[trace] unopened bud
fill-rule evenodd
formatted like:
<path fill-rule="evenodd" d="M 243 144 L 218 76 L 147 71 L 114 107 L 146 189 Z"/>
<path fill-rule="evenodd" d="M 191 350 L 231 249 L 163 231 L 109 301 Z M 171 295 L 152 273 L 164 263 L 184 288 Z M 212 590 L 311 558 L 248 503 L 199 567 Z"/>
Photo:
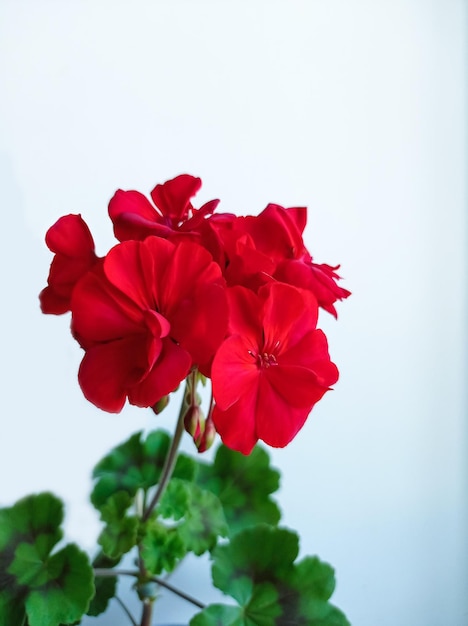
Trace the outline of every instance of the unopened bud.
<path fill-rule="evenodd" d="M 201 409 L 198 405 L 191 405 L 188 409 L 185 415 L 184 420 L 184 425 L 185 429 L 193 438 L 196 445 L 202 434 L 204 429 L 204 425 L 205 419 L 203 413 Z"/>
<path fill-rule="evenodd" d="M 198 442 L 195 441 L 199 453 L 203 453 L 211 447 L 214 442 L 216 434 L 216 430 L 212 419 L 209 417 L 205 420 L 204 430 Z"/>
<path fill-rule="evenodd" d="M 155 414 L 159 414 L 165 409 L 168 404 L 170 399 L 169 395 L 165 395 L 167 396 L 164 396 L 157 402 L 151 407 L 153 411 Z"/>

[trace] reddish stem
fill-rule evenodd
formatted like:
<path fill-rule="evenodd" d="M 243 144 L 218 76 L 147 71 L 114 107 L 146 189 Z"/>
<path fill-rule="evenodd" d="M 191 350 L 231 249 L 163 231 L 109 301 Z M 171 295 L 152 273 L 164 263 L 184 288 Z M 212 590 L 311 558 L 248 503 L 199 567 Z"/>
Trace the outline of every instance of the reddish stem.
<path fill-rule="evenodd" d="M 153 602 L 149 600 L 145 600 L 143 603 L 143 608 L 140 626 L 151 626 L 151 621 L 153 610 Z"/>

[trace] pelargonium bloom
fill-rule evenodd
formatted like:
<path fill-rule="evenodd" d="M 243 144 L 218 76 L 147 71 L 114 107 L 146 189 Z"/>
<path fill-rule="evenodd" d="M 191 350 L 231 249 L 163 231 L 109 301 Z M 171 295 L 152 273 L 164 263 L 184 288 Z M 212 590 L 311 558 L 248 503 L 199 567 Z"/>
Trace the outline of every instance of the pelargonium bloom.
<path fill-rule="evenodd" d="M 318 311 L 317 301 L 311 293 L 283 283 L 273 282 L 260 288 L 258 294 L 241 286 L 228 289 L 230 311 L 229 335 L 221 345 L 213 361 L 212 372 L 213 395 L 216 402 L 212 417 L 217 430 L 226 446 L 246 454 L 250 453 L 259 438 L 272 447 L 284 447 L 291 441 L 304 424 L 313 406 L 338 379 L 338 370 L 329 357 L 326 337 L 316 326 Z"/>
<path fill-rule="evenodd" d="M 298 260 L 290 260 L 279 264 L 275 272 L 275 279 L 309 290 L 316 296 L 319 306 L 336 318 L 337 314 L 336 309 L 334 305 L 336 301 L 345 299 L 352 293 L 336 283 L 341 277 L 336 273 L 340 266 L 332 266 L 325 264 L 315 264 L 308 253 Z"/>
<path fill-rule="evenodd" d="M 218 237 L 223 243 L 225 254 L 224 273 L 229 286 L 238 285 L 246 286 L 255 291 L 268 282 L 279 281 L 309 290 L 316 296 L 319 306 L 336 317 L 335 302 L 349 296 L 350 292 L 336 284 L 340 277 L 336 272 L 339 266 L 334 267 L 316 264 L 305 246 L 302 235 L 307 219 L 307 209 L 303 207 L 284 208 L 275 204 L 270 204 L 257 216 L 239 217 L 223 221 L 213 219 L 209 221 L 210 227 L 217 231 Z"/>
<path fill-rule="evenodd" d="M 212 200 L 205 204 L 199 209 L 195 209 L 190 202 L 191 198 L 199 191 L 202 183 L 201 179 L 187 174 L 182 174 L 162 184 L 157 184 L 150 194 L 155 206 L 140 192 L 118 190 L 110 200 L 108 209 L 110 217 L 114 225 L 114 232 L 117 239 L 123 241 L 131 239 L 142 240 L 151 235 L 167 238 L 184 235 L 191 237 L 197 236 L 199 228 L 205 219 L 213 213 L 220 200 Z"/>
<path fill-rule="evenodd" d="M 48 247 L 55 255 L 51 264 L 48 279 L 48 284 L 39 295 L 42 311 L 47 314 L 62 314 L 70 310 L 70 301 L 73 290 L 76 284 L 83 275 L 94 266 L 99 259 L 96 255 L 94 241 L 87 225 L 80 215 L 69 214 L 60 218 L 46 233 L 46 243 Z"/>
<path fill-rule="evenodd" d="M 152 406 L 175 389 L 195 364 L 208 375 L 211 361 L 226 332 L 227 320 L 227 304 L 223 278 L 219 267 L 204 248 L 195 243 L 186 241 L 175 243 L 156 237 L 149 237 L 144 241 L 128 241 L 117 245 L 107 254 L 102 265 L 85 275 L 75 288 L 72 298 L 72 330 L 85 352 L 79 371 L 79 381 L 85 397 L 100 408 L 110 412 L 120 412 L 127 397 L 130 403 L 142 407 Z"/>

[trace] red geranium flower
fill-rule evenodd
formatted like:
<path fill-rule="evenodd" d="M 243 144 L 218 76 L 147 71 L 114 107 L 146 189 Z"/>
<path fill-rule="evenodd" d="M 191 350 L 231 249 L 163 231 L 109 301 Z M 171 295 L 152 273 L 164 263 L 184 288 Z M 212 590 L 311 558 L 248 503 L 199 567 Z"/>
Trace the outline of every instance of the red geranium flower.
<path fill-rule="evenodd" d="M 313 406 L 338 379 L 338 370 L 329 357 L 326 338 L 322 331 L 316 329 L 318 309 L 316 300 L 311 293 L 282 283 L 274 282 L 263 286 L 257 294 L 243 287 L 227 289 L 230 308 L 229 336 L 221 345 L 213 361 L 212 372 L 213 393 L 216 404 L 213 413 L 214 423 L 226 446 L 248 455 L 259 438 L 273 447 L 285 447 L 303 426 Z"/>
<path fill-rule="evenodd" d="M 220 269 L 205 249 L 195 243 L 184 241 L 176 244 L 157 237 L 148 237 L 144 242 L 128 241 L 117 245 L 107 254 L 102 265 L 90 272 L 77 284 L 72 297 L 72 325 L 73 333 L 86 352 L 79 370 L 79 382 L 86 398 L 102 409 L 111 412 L 120 412 L 127 397 L 130 403 L 144 407 L 152 406 L 176 388 L 187 375 L 192 365 L 198 365 L 201 370 L 208 375 L 211 360 L 225 334 L 227 322 L 227 304 L 224 285 Z"/>
<path fill-rule="evenodd" d="M 281 281 L 309 290 L 316 296 L 319 306 L 336 318 L 337 314 L 334 304 L 337 300 L 342 300 L 348 297 L 352 293 L 337 284 L 340 277 L 336 272 L 340 266 L 338 265 L 333 267 L 326 264 L 318 264 L 314 263 L 311 256 L 307 253 L 302 259 L 286 261 L 279 264 L 275 273 L 275 278 Z"/>
<path fill-rule="evenodd" d="M 320 265 L 313 262 L 312 257 L 304 245 L 302 235 L 307 219 L 307 209 L 303 207 L 284 208 L 275 204 L 270 204 L 257 216 L 238 217 L 227 220 L 212 219 L 208 221 L 209 227 L 216 231 L 224 246 L 225 258 L 223 266 L 228 286 L 241 285 L 257 291 L 264 284 L 274 281 L 284 282 L 311 291 L 317 299 L 319 306 L 336 317 L 335 302 L 349 296 L 350 292 L 336 284 L 340 277 L 336 272 L 339 266 Z"/>
<path fill-rule="evenodd" d="M 41 307 L 43 313 L 60 315 L 70 310 L 70 301 L 73 290 L 79 279 L 99 261 L 95 253 L 95 247 L 93 239 L 88 227 L 80 215 L 69 214 L 60 218 L 46 233 L 46 243 L 48 247 L 55 255 L 51 264 L 48 279 L 48 285 L 39 295 Z"/>
<path fill-rule="evenodd" d="M 199 190 L 202 183 L 201 179 L 187 174 L 183 174 L 162 184 L 157 184 L 150 194 L 155 206 L 140 192 L 118 190 L 109 203 L 109 215 L 114 225 L 114 232 L 117 239 L 123 241 L 131 239 L 142 240 L 151 235 L 167 238 L 182 235 L 196 237 L 199 228 L 205 219 L 213 213 L 220 201 L 215 199 L 207 203 L 197 210 L 192 205 L 190 200 Z"/>

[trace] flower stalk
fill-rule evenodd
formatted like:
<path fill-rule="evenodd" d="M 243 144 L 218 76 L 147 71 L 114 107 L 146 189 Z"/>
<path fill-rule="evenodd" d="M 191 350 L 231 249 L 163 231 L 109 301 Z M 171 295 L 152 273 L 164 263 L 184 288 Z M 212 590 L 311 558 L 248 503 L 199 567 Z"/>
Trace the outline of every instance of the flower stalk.
<path fill-rule="evenodd" d="M 184 393 L 175 430 L 162 472 L 160 480 L 158 484 L 157 489 L 152 499 L 143 514 L 142 521 L 147 521 L 149 518 L 152 512 L 160 500 L 169 481 L 175 466 L 178 450 L 184 429 L 184 419 L 186 408 L 185 397 L 189 383 L 187 379 L 186 384 L 186 389 Z"/>

